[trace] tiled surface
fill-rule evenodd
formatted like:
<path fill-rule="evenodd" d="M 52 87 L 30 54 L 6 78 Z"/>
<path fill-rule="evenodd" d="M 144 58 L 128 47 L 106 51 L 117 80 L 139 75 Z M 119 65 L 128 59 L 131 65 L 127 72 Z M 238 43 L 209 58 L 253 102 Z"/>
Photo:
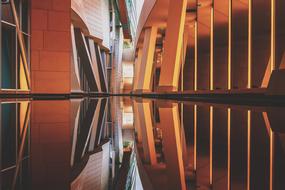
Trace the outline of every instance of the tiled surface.
<path fill-rule="evenodd" d="M 31 41 L 31 69 L 32 93 L 70 93 L 70 67 L 71 47 L 70 28 L 71 18 L 70 16 L 71 4 L 70 0 L 32 0 L 31 23 L 32 34 Z"/>

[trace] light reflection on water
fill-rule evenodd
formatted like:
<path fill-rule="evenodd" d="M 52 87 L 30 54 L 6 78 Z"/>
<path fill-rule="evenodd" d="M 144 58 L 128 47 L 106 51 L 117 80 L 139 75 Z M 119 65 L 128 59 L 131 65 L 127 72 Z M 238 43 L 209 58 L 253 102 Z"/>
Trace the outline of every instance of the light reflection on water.
<path fill-rule="evenodd" d="M 141 185 L 146 189 L 278 189 L 285 189 L 283 177 L 285 173 L 285 116 L 285 108 L 281 107 L 243 106 L 193 102 L 183 102 L 159 100 L 120 98 L 110 98 L 89 99 L 58 100 L 24 100 L 12 101 L 2 100 L 1 105 L 1 189 L 109 189 L 121 187 L 125 189 L 140 189 Z"/>

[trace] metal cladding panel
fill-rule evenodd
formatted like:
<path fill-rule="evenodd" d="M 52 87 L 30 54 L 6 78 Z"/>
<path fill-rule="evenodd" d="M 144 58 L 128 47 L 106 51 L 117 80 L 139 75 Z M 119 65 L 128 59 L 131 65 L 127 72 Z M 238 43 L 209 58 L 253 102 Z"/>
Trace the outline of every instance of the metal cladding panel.
<path fill-rule="evenodd" d="M 106 47 L 106 48 L 110 48 L 109 37 L 110 30 L 109 23 L 109 4 L 108 0 L 72 0 L 72 8 L 82 20 L 86 25 L 90 36 L 98 39 L 102 40 L 102 45 Z"/>

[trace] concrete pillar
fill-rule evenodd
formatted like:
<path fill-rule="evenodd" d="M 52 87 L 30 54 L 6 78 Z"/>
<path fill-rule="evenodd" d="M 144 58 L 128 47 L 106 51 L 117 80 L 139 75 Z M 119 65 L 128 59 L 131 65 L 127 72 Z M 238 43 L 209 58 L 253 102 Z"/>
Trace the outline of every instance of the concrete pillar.
<path fill-rule="evenodd" d="M 142 48 L 138 49 L 137 57 L 135 61 L 135 65 L 134 80 L 133 87 L 133 91 L 137 90 L 138 88 L 139 75 L 142 59 L 142 49 L 140 49 Z"/>
<path fill-rule="evenodd" d="M 182 152 L 182 148 L 180 136 L 180 124 L 179 115 L 178 104 L 172 104 L 165 107 L 159 107 L 160 122 L 159 126 L 161 127 L 163 135 L 163 144 L 165 156 L 166 165 L 166 169 L 168 180 L 169 189 L 186 189 L 185 176 L 183 163 Z"/>
<path fill-rule="evenodd" d="M 140 119 L 141 119 L 139 114 L 138 103 L 137 104 L 134 100 L 133 102 L 134 118 L 134 125 L 137 135 L 137 139 L 139 143 L 142 143 L 142 134 L 140 124 Z"/>
<path fill-rule="evenodd" d="M 146 101 L 148 102 L 143 102 L 137 103 L 138 109 L 138 114 L 140 115 L 136 115 L 136 118 L 139 118 L 139 126 L 141 131 L 142 141 L 144 156 L 145 161 L 153 165 L 157 164 L 156 154 L 155 149 L 155 145 L 153 131 L 152 113 L 151 108 L 152 102 L 150 101 Z"/>
<path fill-rule="evenodd" d="M 138 86 L 137 90 L 140 92 L 149 92 L 153 89 L 151 89 L 151 84 L 153 73 L 153 61 L 155 50 L 156 41 L 157 33 L 157 27 L 153 26 L 144 30 L 144 39 L 142 52 L 142 56 L 141 63 L 139 69 L 138 82 Z"/>
<path fill-rule="evenodd" d="M 168 12 L 168 16 L 166 33 L 165 44 L 165 49 L 163 61 L 161 69 L 159 85 L 159 91 L 178 91 L 178 86 L 180 70 L 180 63 L 181 51 L 183 40 L 183 34 L 185 22 L 186 12 L 187 0 L 175 1 L 177 0 L 170 0 Z"/>

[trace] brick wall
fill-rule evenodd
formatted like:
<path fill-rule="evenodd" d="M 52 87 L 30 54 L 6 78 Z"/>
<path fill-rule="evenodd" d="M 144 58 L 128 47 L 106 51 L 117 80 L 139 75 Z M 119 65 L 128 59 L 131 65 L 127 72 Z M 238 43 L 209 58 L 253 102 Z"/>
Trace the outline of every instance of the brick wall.
<path fill-rule="evenodd" d="M 70 68 L 71 46 L 70 30 L 71 18 L 71 4 L 70 0 L 31 0 L 31 71 L 32 93 L 56 93 L 54 94 L 70 93 Z"/>
<path fill-rule="evenodd" d="M 71 123 L 70 117 L 71 109 L 70 101 L 33 101 L 32 103 L 30 132 L 31 132 L 30 158 L 31 176 L 31 189 L 52 190 L 60 190 L 69 189 L 70 171 L 70 165 L 71 131 L 70 127 Z"/>

